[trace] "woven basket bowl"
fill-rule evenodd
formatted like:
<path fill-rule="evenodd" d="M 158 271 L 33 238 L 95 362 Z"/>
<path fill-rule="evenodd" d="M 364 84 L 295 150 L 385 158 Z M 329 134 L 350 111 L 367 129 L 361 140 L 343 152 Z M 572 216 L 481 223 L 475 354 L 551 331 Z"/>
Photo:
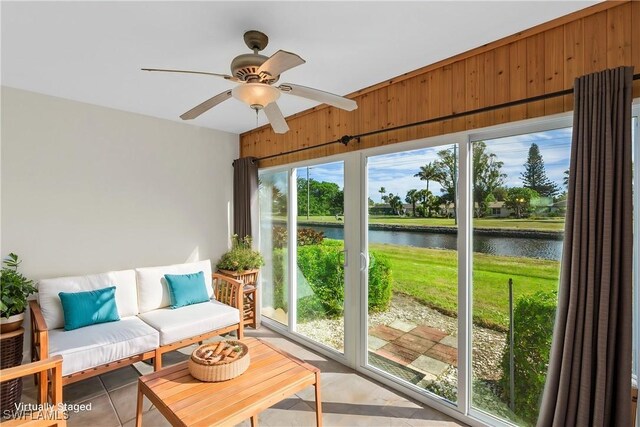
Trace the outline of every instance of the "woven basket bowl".
<path fill-rule="evenodd" d="M 198 347 L 192 354 L 188 362 L 188 368 L 191 375 L 198 380 L 208 382 L 214 382 L 225 381 L 236 377 L 242 374 L 248 369 L 250 362 L 250 357 L 248 347 L 243 343 L 239 341 L 227 340 L 228 344 L 241 347 L 241 356 L 233 361 L 227 362 L 217 362 L 213 364 L 208 364 L 206 360 L 200 358 L 196 355 L 201 351 L 212 350 L 218 346 L 218 343 L 205 344 Z"/>

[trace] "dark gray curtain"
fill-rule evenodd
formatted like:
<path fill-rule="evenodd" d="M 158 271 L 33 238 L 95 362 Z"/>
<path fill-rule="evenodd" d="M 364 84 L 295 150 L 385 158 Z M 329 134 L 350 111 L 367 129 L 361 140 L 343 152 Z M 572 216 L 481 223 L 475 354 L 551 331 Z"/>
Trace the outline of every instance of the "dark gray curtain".
<path fill-rule="evenodd" d="M 632 67 L 622 67 L 577 78 L 574 87 L 574 117 L 565 236 L 556 320 L 548 374 L 537 426 L 631 426 L 630 405 L 632 354 L 632 255 L 633 251 L 631 141 Z"/>
<path fill-rule="evenodd" d="M 258 166 L 257 159 L 253 157 L 247 157 L 238 159 L 233 162 L 234 170 L 233 193 L 233 206 L 234 234 L 236 234 L 241 238 L 248 236 L 252 236 L 252 214 L 257 215 L 258 195 Z"/>

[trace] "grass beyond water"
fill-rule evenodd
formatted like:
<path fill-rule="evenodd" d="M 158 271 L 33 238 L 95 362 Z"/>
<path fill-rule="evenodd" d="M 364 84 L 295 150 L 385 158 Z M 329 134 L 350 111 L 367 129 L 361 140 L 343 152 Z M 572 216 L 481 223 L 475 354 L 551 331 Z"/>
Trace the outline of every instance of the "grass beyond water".
<path fill-rule="evenodd" d="M 520 297 L 540 291 L 557 291 L 559 272 L 559 262 L 541 259 L 497 256 L 479 253 L 473 253 L 473 319 L 475 324 L 502 331 L 508 330 L 509 311 L 508 288 L 508 279 L 513 278 L 514 302 Z M 392 290 L 410 295 L 426 305 L 448 315 L 457 316 L 458 272 L 457 251 L 382 244 L 371 244 L 370 249 L 380 252 L 387 256 L 391 263 L 394 284 Z"/>
<path fill-rule="evenodd" d="M 545 218 L 535 219 L 527 218 L 523 219 L 507 218 L 473 218 L 473 226 L 479 228 L 489 228 L 527 230 L 563 231 L 564 227 L 564 218 L 559 218 Z M 384 224 L 405 226 L 409 227 L 414 226 L 455 227 L 456 225 L 453 219 L 447 218 L 423 218 L 388 216 L 381 216 L 369 215 L 369 224 Z M 298 224 L 303 225 L 309 222 L 334 223 L 343 223 L 345 218 L 336 219 L 336 216 L 310 216 L 308 220 L 306 216 L 298 216 Z M 276 217 L 273 219 L 278 219 L 282 221 L 286 221 L 286 217 Z"/>

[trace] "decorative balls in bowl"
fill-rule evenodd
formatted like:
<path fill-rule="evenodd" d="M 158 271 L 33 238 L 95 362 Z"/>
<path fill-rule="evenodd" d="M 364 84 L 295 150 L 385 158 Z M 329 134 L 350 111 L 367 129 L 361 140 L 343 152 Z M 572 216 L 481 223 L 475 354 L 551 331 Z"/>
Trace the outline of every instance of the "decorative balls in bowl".
<path fill-rule="evenodd" d="M 207 382 L 212 382 L 225 381 L 237 377 L 243 373 L 249 368 L 250 358 L 248 347 L 243 342 L 232 340 L 227 340 L 214 343 L 203 344 L 194 350 L 188 362 L 188 368 L 191 375 L 196 379 Z"/>

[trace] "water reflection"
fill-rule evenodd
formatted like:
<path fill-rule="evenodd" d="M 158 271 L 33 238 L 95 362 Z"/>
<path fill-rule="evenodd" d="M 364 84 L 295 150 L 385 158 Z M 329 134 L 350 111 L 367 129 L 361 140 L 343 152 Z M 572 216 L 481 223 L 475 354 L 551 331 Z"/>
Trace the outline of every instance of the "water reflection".
<path fill-rule="evenodd" d="M 539 239 L 516 237 L 508 237 L 480 235 L 474 234 L 473 239 L 474 252 L 484 253 L 503 256 L 528 257 L 555 260 L 560 260 L 562 249 L 562 241 L 550 239 Z M 429 233 L 417 231 L 368 230 L 369 243 L 383 243 L 416 247 L 450 249 L 455 250 L 457 246 L 457 234 Z M 344 227 L 331 227 L 302 225 L 298 228 L 312 228 L 318 231 L 322 231 L 327 238 L 344 240 Z"/>

